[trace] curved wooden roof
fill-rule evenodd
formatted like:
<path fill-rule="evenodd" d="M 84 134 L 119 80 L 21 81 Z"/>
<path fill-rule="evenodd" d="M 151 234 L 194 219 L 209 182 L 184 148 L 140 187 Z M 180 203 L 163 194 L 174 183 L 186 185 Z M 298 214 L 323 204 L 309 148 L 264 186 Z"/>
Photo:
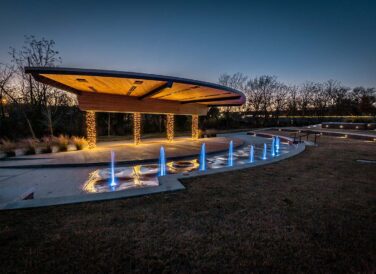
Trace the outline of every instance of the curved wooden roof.
<path fill-rule="evenodd" d="M 120 100 L 123 102 L 129 101 L 133 104 L 138 102 L 144 106 L 146 102 L 153 103 L 162 102 L 159 110 L 151 109 L 150 113 L 166 113 L 170 112 L 179 114 L 179 111 L 175 112 L 168 109 L 164 109 L 163 105 L 179 104 L 180 108 L 185 108 L 197 106 L 196 108 L 201 109 L 211 106 L 237 106 L 241 105 L 245 102 L 245 98 L 244 94 L 237 90 L 216 84 L 188 79 L 168 76 L 140 73 L 102 70 L 70 68 L 50 67 L 26 67 L 25 72 L 31 74 L 37 81 L 77 94 L 80 107 L 87 110 L 91 107 L 97 110 L 102 110 L 98 102 L 88 107 L 85 98 L 89 98 L 94 103 L 94 96 L 98 99 L 108 98 L 108 106 L 102 111 L 119 111 L 116 105 Z M 110 109 L 111 97 L 114 102 L 114 110 Z M 141 107 L 139 112 L 149 112 Z M 137 111 L 133 106 L 129 111 Z M 128 111 L 126 106 L 122 111 Z M 193 115 L 195 111 L 191 111 Z M 181 105 L 188 105 L 184 107 Z"/>

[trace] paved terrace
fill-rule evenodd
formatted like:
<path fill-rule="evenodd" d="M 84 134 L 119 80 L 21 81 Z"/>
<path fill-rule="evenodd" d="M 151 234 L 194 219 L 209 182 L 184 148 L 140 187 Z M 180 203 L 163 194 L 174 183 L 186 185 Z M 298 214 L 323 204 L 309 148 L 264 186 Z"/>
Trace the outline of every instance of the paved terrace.
<path fill-rule="evenodd" d="M 149 139 L 138 145 L 134 145 L 132 141 L 119 141 L 98 143 L 97 148 L 89 150 L 74 151 L 24 156 L 15 157 L 0 161 L 0 168 L 6 168 L 13 167 L 17 168 L 60 167 L 84 166 L 97 165 L 108 165 L 110 158 L 110 152 L 114 151 L 116 155 L 116 162 L 126 164 L 141 161 L 154 161 L 158 159 L 160 147 L 164 145 L 166 155 L 169 159 L 193 156 L 198 155 L 200 151 L 202 142 L 206 144 L 206 149 L 207 153 L 221 152 L 228 149 L 229 141 L 233 139 L 234 147 L 240 146 L 245 142 L 238 138 L 228 138 L 224 137 L 206 138 L 196 140 L 186 137 L 178 137 L 172 143 L 160 138 Z"/>
<path fill-rule="evenodd" d="M 264 161 L 257 161 L 252 164 L 247 164 L 237 165 L 233 167 L 225 167 L 221 169 L 212 169 L 202 173 L 197 171 L 191 172 L 189 176 L 185 175 L 172 175 L 164 176 L 158 187 L 140 188 L 131 189 L 123 191 L 89 194 L 84 192 L 82 188 L 90 173 L 99 168 L 95 166 L 61 167 L 56 167 L 52 165 L 47 168 L 4 168 L 0 169 L 0 209 L 5 208 L 16 208 L 46 206 L 50 205 L 114 199 L 130 197 L 168 191 L 174 191 L 184 189 L 184 186 L 179 182 L 179 178 L 193 176 L 204 175 L 267 164 L 285 159 L 303 151 L 305 146 L 301 144 L 300 147 L 292 146 L 290 152 L 275 158 L 270 158 Z M 271 140 L 260 137 L 249 136 L 245 133 L 226 134 L 221 137 L 198 140 L 195 146 L 186 140 L 187 138 L 181 140 L 178 148 L 187 150 L 187 147 L 192 146 L 191 152 L 198 152 L 202 141 L 205 141 L 207 147 L 228 149 L 228 141 L 233 140 L 236 144 L 255 145 L 261 148 L 264 143 L 270 144 Z M 21 196 L 32 190 L 34 193 L 34 200 L 22 200 Z M 169 148 L 172 153 L 176 145 L 174 141 Z M 156 143 L 155 148 L 158 152 L 160 143 Z M 105 168 L 108 166 L 108 160 L 109 156 L 107 154 L 107 160 Z M 168 161 L 172 159 L 167 153 Z M 119 166 L 119 162 L 116 162 L 116 166 Z M 195 153 L 196 158 L 199 153 Z"/>

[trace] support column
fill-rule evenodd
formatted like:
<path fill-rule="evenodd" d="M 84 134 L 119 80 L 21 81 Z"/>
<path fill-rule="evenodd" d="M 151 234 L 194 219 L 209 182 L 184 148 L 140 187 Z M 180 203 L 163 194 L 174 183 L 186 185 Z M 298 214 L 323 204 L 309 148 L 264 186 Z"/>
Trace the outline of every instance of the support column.
<path fill-rule="evenodd" d="M 96 115 L 94 111 L 86 111 L 86 132 L 88 144 L 90 149 L 92 149 L 96 147 Z"/>
<path fill-rule="evenodd" d="M 137 145 L 140 143 L 141 139 L 141 113 L 137 112 L 136 112 L 134 113 L 133 114 L 133 128 L 134 144 Z"/>
<path fill-rule="evenodd" d="M 174 138 L 174 114 L 167 114 L 166 131 L 167 129 L 167 140 L 170 142 L 172 142 Z"/>
<path fill-rule="evenodd" d="M 199 126 L 198 128 L 199 116 L 197 115 L 192 115 L 192 139 L 193 139 L 197 140 L 199 137 Z"/>

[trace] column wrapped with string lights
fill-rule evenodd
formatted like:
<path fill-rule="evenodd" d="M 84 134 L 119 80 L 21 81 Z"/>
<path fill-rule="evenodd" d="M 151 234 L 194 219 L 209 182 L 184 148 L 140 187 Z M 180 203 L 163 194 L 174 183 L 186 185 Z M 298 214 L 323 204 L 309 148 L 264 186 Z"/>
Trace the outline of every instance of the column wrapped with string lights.
<path fill-rule="evenodd" d="M 192 139 L 198 139 L 199 137 L 199 130 L 198 126 L 199 122 L 199 118 L 198 115 L 192 115 Z"/>
<path fill-rule="evenodd" d="M 86 132 L 88 144 L 90 149 L 95 148 L 96 146 L 96 115 L 94 111 L 86 111 Z"/>
<path fill-rule="evenodd" d="M 141 113 L 137 112 L 136 112 L 134 113 L 133 114 L 133 130 L 134 140 L 134 144 L 137 145 L 141 142 Z"/>
<path fill-rule="evenodd" d="M 170 142 L 172 142 L 174 138 L 174 114 L 167 114 L 166 128 L 167 130 L 167 140 Z"/>

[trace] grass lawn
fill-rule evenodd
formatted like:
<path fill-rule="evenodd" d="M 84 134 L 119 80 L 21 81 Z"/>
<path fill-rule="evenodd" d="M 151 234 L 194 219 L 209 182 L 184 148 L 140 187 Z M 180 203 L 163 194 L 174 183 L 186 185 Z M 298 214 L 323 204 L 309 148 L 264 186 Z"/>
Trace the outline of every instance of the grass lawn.
<path fill-rule="evenodd" d="M 0 252 L 1 272 L 61 273 L 66 272 L 108 273 L 133 271 L 146 272 L 310 272 L 318 273 L 376 272 L 376 164 L 356 163 L 357 159 L 376 159 L 376 143 L 321 136 L 319 147 L 310 147 L 303 153 L 293 158 L 267 166 L 190 179 L 183 182 L 187 187 L 186 191 L 122 200 L 45 208 L 0 212 Z"/>

